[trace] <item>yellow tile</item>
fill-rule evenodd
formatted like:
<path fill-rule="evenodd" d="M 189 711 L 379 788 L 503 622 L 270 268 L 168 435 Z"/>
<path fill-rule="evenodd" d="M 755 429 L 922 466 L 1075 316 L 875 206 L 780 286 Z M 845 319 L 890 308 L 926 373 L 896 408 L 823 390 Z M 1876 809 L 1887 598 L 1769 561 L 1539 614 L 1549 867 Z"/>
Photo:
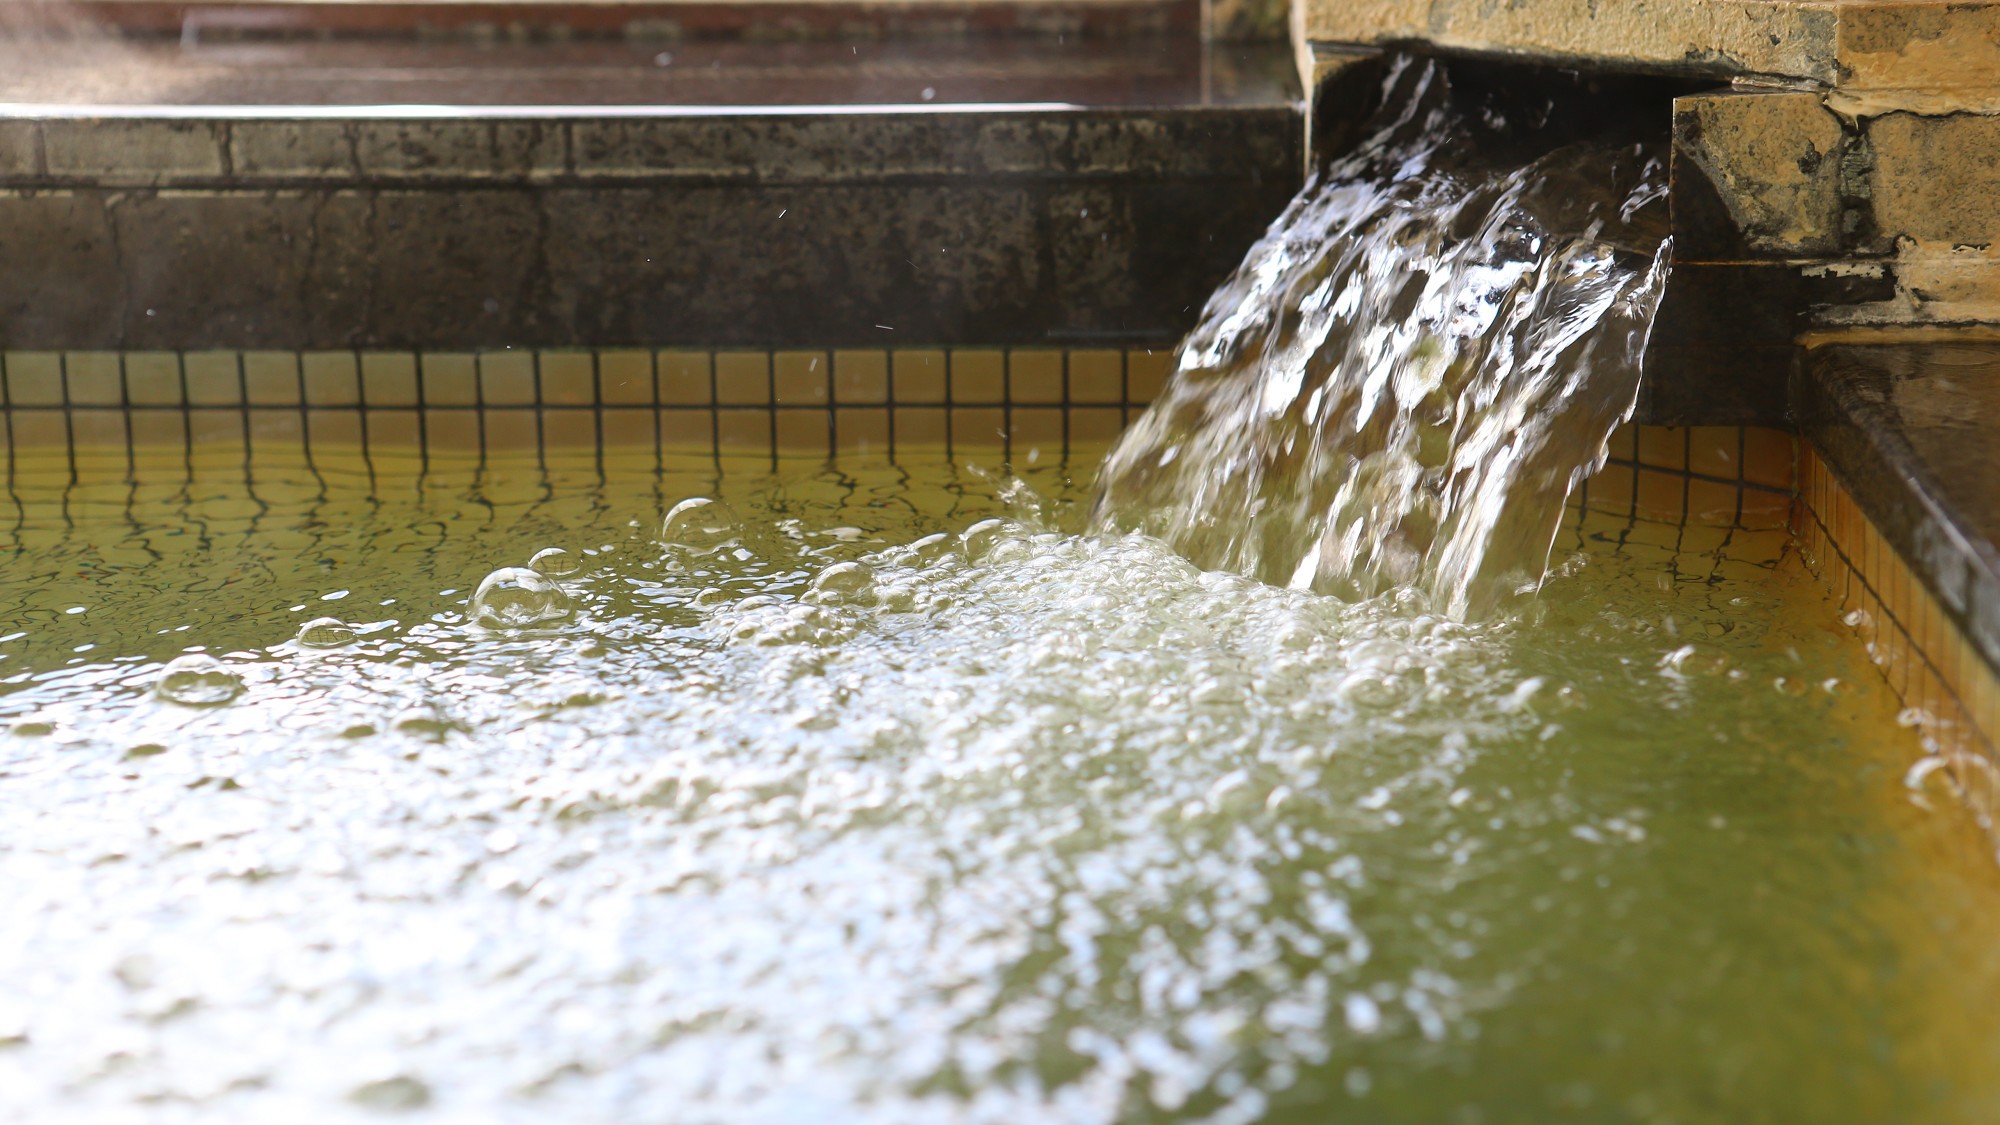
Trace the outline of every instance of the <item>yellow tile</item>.
<path fill-rule="evenodd" d="M 658 353 L 658 394 L 661 405 L 707 405 L 711 403 L 714 380 L 709 352 L 663 350 Z"/>
<path fill-rule="evenodd" d="M 1687 491 L 1688 518 L 1690 522 L 1704 524 L 1733 524 L 1736 520 L 1739 504 L 1740 490 L 1734 486 L 1714 481 L 1694 479 L 1688 482 Z"/>
<path fill-rule="evenodd" d="M 300 357 L 306 404 L 318 407 L 346 407 L 359 405 L 359 385 L 356 358 L 352 352 L 309 352 Z"/>
<path fill-rule="evenodd" d="M 431 352 L 420 355 L 419 362 L 425 404 L 432 407 L 463 407 L 477 405 L 479 398 L 478 358 L 472 354 Z"/>
<path fill-rule="evenodd" d="M 716 444 L 719 451 L 735 453 L 756 453 L 769 454 L 772 450 L 772 417 L 768 411 L 731 410 L 719 412 L 716 419 L 717 440 Z"/>
<path fill-rule="evenodd" d="M 479 352 L 476 362 L 482 404 L 489 406 L 509 406 L 532 405 L 536 400 L 535 355 L 529 351 L 510 351 Z"/>
<path fill-rule="evenodd" d="M 315 447 L 360 447 L 362 432 L 360 411 L 351 409 L 315 409 L 307 413 L 308 440 Z"/>
<path fill-rule="evenodd" d="M 1682 516 L 1686 490 L 1686 479 L 1674 474 L 1643 469 L 1639 471 L 1635 511 L 1650 518 L 1678 521 Z"/>
<path fill-rule="evenodd" d="M 1101 349 L 1077 349 L 1069 354 L 1069 401 L 1078 404 L 1118 404 L 1124 401 L 1123 351 Z"/>
<path fill-rule="evenodd" d="M 367 442 L 370 452 L 414 456 L 421 452 L 423 443 L 417 411 L 408 409 L 368 410 L 365 417 Z M 414 377 L 410 388 L 414 392 Z"/>
<path fill-rule="evenodd" d="M 656 414 L 655 410 L 627 407 L 608 407 L 602 413 L 603 445 L 616 448 L 651 447 L 656 441 Z M 650 365 L 646 374 L 650 376 Z"/>
<path fill-rule="evenodd" d="M 1737 530 L 1730 535 L 1727 553 L 1731 558 L 1758 565 L 1767 565 L 1777 562 L 1790 545 L 1790 536 L 1782 529 L 1766 530 Z"/>
<path fill-rule="evenodd" d="M 1901 560 L 1885 540 L 1880 540 L 1882 545 L 1879 549 L 1882 553 L 1882 568 L 1884 592 L 1888 610 L 1902 628 L 1907 629 L 1911 625 L 1912 611 L 1907 570 L 1901 565 Z"/>
<path fill-rule="evenodd" d="M 1778 430 L 1760 427 L 1746 427 L 1743 432 L 1744 445 L 1743 466 L 1744 479 L 1750 482 L 1786 489 L 1795 487 L 1795 440 L 1791 434 Z"/>
<path fill-rule="evenodd" d="M 833 358 L 835 375 L 834 399 L 841 404 L 884 404 L 890 401 L 889 353 L 877 350 L 855 351 L 836 351 Z"/>
<path fill-rule="evenodd" d="M 827 353 L 815 351 L 787 351 L 776 353 L 772 358 L 773 383 L 776 403 L 785 406 L 822 406 L 828 402 L 831 377 Z"/>
<path fill-rule="evenodd" d="M 1637 429 L 1637 462 L 1643 466 L 1668 469 L 1686 469 L 1687 429 L 1680 427 L 1643 425 Z"/>
<path fill-rule="evenodd" d="M 541 401 L 549 405 L 578 406 L 593 406 L 599 403 L 594 355 L 590 351 L 568 350 L 548 350 L 539 354 Z"/>
<path fill-rule="evenodd" d="M 465 452 L 480 449 L 481 437 L 480 416 L 476 410 L 458 408 L 431 408 L 424 413 L 426 441 L 431 450 L 439 452 Z M 433 359 L 438 357 L 425 355 L 426 384 L 428 388 Z"/>
<path fill-rule="evenodd" d="M 1058 404 L 1064 401 L 1064 356 L 1060 350 L 1044 349 L 1013 349 L 1008 356 L 1008 387 L 1009 401 L 1015 404 Z"/>
<path fill-rule="evenodd" d="M 179 412 L 137 411 L 131 415 L 131 438 L 136 455 L 142 455 L 148 451 L 162 453 L 176 462 L 183 456 L 186 444 L 186 432 Z"/>
<path fill-rule="evenodd" d="M 1966 672 L 1966 658 L 1970 652 L 1964 635 L 1949 620 L 1944 625 L 1944 634 L 1938 646 L 1938 677 L 1944 681 L 1944 686 L 1963 703 L 1970 705 L 1972 698 Z"/>
<path fill-rule="evenodd" d="M 844 408 L 835 411 L 835 427 L 836 447 L 837 451 L 861 454 L 887 455 L 890 451 L 890 411 L 886 408 Z"/>
<path fill-rule="evenodd" d="M 1739 519 L 1742 526 L 1749 528 L 1777 528 L 1788 527 L 1792 522 L 1792 500 L 1786 495 L 1761 489 L 1746 488 L 1741 490 L 1741 513 Z"/>
<path fill-rule="evenodd" d="M 715 429 L 717 420 L 706 410 L 664 409 L 658 412 L 661 448 L 677 451 L 699 451 L 705 453 L 713 452 L 716 445 Z"/>
<path fill-rule="evenodd" d="M 1153 349 L 1130 349 L 1127 353 L 1127 390 L 1129 401 L 1135 404 L 1151 403 L 1163 388 L 1173 368 L 1175 355 L 1171 347 Z"/>
<path fill-rule="evenodd" d="M 595 410 L 547 410 L 541 414 L 544 447 L 554 449 L 592 449 L 598 446 L 597 420 Z"/>
<path fill-rule="evenodd" d="M 940 408 L 919 407 L 915 408 L 899 407 L 894 410 L 895 443 L 899 454 L 915 449 L 941 449 L 946 445 L 948 435 L 946 411 Z M 897 358 L 899 402 L 901 387 L 901 355 Z"/>
<path fill-rule="evenodd" d="M 828 413 L 825 409 L 778 409 L 775 413 L 776 443 L 778 451 L 783 454 L 825 456 L 831 452 Z"/>
<path fill-rule="evenodd" d="M 122 463 L 124 450 L 129 446 L 130 436 L 126 424 L 126 412 L 116 408 L 77 407 L 72 410 L 68 421 L 72 445 L 82 457 L 86 450 L 116 451 Z"/>
<path fill-rule="evenodd" d="M 1972 711 L 1973 722 L 1979 729 L 1984 740 L 2000 747 L 2000 680 L 1981 658 L 1977 673 L 1971 681 Z"/>
<path fill-rule="evenodd" d="M 122 404 L 124 392 L 118 354 L 114 352 L 69 352 L 64 358 L 70 405 L 78 407 L 93 406 L 118 406 Z"/>
<path fill-rule="evenodd" d="M 655 384 L 653 369 L 653 353 L 640 350 L 609 350 L 598 355 L 599 383 L 603 402 L 607 405 L 651 406 L 654 402 Z M 646 428 L 650 434 L 651 424 L 649 417 Z"/>
<path fill-rule="evenodd" d="M 1633 510 L 1635 479 L 1634 470 L 1624 465 L 1608 464 L 1587 480 L 1585 503 L 1591 510 L 1627 514 Z"/>
<path fill-rule="evenodd" d="M 172 352 L 149 351 L 128 353 L 125 357 L 125 382 L 127 401 L 136 406 L 164 406 L 181 404 L 182 398 L 179 355 Z"/>
<path fill-rule="evenodd" d="M 1063 412 L 1060 408 L 1016 407 L 1011 412 L 1011 434 L 1012 455 L 1017 463 L 1033 464 L 1042 459 L 1060 459 L 1065 452 L 1065 441 Z"/>
<path fill-rule="evenodd" d="M 1107 444 L 1116 439 L 1123 427 L 1123 418 L 1121 409 L 1078 406 L 1069 411 L 1070 440 L 1073 451 L 1079 446 Z M 1074 366 L 1071 371 L 1074 378 L 1075 372 Z"/>
<path fill-rule="evenodd" d="M 372 407 L 407 407 L 416 405 L 418 400 L 415 356 L 410 353 L 375 352 L 362 354 L 360 362 L 362 392 L 365 402 Z"/>
<path fill-rule="evenodd" d="M 895 391 L 891 400 L 893 405 L 939 403 L 945 402 L 946 378 L 946 354 L 939 350 L 901 350 L 891 353 L 891 371 Z"/>
<path fill-rule="evenodd" d="M 1730 480 L 1740 479 L 1742 469 L 1738 447 L 1742 437 L 1742 428 L 1734 426 L 1696 426 L 1690 428 L 1688 439 L 1688 468 L 1693 472 Z"/>
<path fill-rule="evenodd" d="M 723 404 L 736 405 L 758 405 L 771 403 L 771 370 L 768 356 L 761 352 L 717 352 L 713 358 L 716 401 Z"/>
<path fill-rule="evenodd" d="M 971 449 L 997 448 L 1003 444 L 1006 436 L 1006 423 L 1005 412 L 997 408 L 959 408 L 950 411 L 951 440 L 954 450 L 961 454 Z"/>
<path fill-rule="evenodd" d="M 63 404 L 62 358 L 58 353 L 11 351 L 0 357 L 5 363 L 7 403 L 18 406 L 54 406 Z"/>
<path fill-rule="evenodd" d="M 536 450 L 542 436 L 539 420 L 532 411 L 484 411 L 481 418 L 484 434 L 484 450 L 490 455 L 512 455 L 529 454 Z"/>
<path fill-rule="evenodd" d="M 250 425 L 253 478 L 260 477 L 266 486 L 274 479 L 287 479 L 303 490 L 298 498 L 302 500 L 318 493 L 317 483 L 307 483 L 308 477 L 295 474 L 306 467 L 305 424 L 301 412 L 290 408 L 250 408 L 245 411 Z M 283 478 L 275 477 L 280 471 L 288 475 Z"/>
<path fill-rule="evenodd" d="M 950 396 L 953 404 L 969 404 L 979 406 L 998 405 L 1006 400 L 1006 361 L 1004 353 L 996 350 L 953 350 L 949 357 Z"/>
<path fill-rule="evenodd" d="M 293 353 L 208 351 L 187 353 L 178 363 L 177 382 L 183 374 L 187 402 L 194 405 L 231 406 L 243 404 L 247 392 L 249 402 L 256 405 L 295 406 L 300 400 L 300 383 L 297 357 Z"/>

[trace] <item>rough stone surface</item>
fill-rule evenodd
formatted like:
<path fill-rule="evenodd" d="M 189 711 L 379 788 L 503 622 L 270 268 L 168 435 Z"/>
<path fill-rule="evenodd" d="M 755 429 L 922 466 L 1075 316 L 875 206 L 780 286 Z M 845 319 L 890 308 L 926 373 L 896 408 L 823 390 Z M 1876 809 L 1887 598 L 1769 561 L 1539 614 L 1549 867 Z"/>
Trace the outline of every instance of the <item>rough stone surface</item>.
<path fill-rule="evenodd" d="M 1450 49 L 1730 77 L 1774 76 L 1854 89 L 1914 92 L 1990 88 L 2000 67 L 2000 4 L 1990 0 L 1620 0 L 1507 0 L 1304 0 L 1297 33 L 1309 41 L 1383 45 L 1419 40 Z"/>
<path fill-rule="evenodd" d="M 1832 81 L 1836 78 L 1836 3 L 1820 0 L 1802 3 L 1761 0 L 1508 0 L 1303 0 L 1302 35 L 1309 41 L 1379 45 L 1423 41 L 1445 48 L 1576 61 L 1614 61 L 1627 66 L 1720 76 L 1762 74 Z"/>
<path fill-rule="evenodd" d="M 1674 106 L 1674 181 L 1677 253 L 1684 258 L 1698 259 L 1743 255 L 1792 257 L 1823 256 L 1843 249 L 1842 158 L 1847 142 L 1841 123 L 1815 92 L 1729 92 L 1676 99 Z M 1710 199 L 1719 213 L 1703 211 Z"/>

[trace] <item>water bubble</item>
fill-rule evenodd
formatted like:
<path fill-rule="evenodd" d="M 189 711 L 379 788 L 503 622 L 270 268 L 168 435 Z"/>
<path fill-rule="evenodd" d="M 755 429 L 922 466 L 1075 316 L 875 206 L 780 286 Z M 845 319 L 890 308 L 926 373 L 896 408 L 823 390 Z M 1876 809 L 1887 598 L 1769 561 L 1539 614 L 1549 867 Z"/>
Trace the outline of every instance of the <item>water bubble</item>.
<path fill-rule="evenodd" d="M 741 522 L 731 508 L 721 501 L 700 497 L 683 500 L 670 509 L 663 521 L 660 537 L 665 544 L 700 553 L 712 552 L 737 542 L 740 536 Z"/>
<path fill-rule="evenodd" d="M 576 573 L 580 568 L 580 563 L 576 556 L 561 548 L 551 547 L 539 551 L 530 558 L 529 567 L 539 573 L 551 577 L 562 577 Z"/>
<path fill-rule="evenodd" d="M 874 572 L 865 565 L 854 562 L 840 562 L 827 567 L 812 579 L 808 589 L 814 600 L 830 604 L 867 604 L 873 600 Z"/>
<path fill-rule="evenodd" d="M 297 634 L 297 641 L 300 645 L 317 648 L 336 648 L 352 643 L 359 636 L 353 627 L 337 618 L 323 617 L 303 623 Z"/>
<path fill-rule="evenodd" d="M 992 518 L 975 523 L 959 535 L 960 547 L 968 560 L 976 562 L 986 558 L 1002 542 L 1020 537 L 1020 526 L 1010 519 Z"/>
<path fill-rule="evenodd" d="M 241 677 L 221 661 L 205 653 L 189 653 L 174 659 L 165 666 L 156 685 L 156 694 L 164 700 L 190 706 L 212 706 L 227 703 L 239 695 L 245 689 Z"/>
<path fill-rule="evenodd" d="M 491 573 L 480 583 L 471 600 L 469 616 L 474 623 L 491 629 L 515 629 L 528 627 L 569 617 L 575 607 L 554 580 L 536 571 L 523 567 L 504 567 Z"/>

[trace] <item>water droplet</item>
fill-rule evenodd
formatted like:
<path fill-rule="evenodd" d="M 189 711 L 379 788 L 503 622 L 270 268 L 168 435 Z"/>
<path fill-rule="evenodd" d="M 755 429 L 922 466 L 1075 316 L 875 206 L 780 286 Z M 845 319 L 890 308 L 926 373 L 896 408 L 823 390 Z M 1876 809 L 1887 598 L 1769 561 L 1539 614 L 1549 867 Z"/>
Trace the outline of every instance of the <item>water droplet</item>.
<path fill-rule="evenodd" d="M 221 661 L 205 653 L 188 653 L 169 662 L 162 671 L 156 686 L 156 695 L 165 700 L 189 706 L 214 706 L 230 702 L 243 691 L 244 685 L 240 676 Z"/>
<path fill-rule="evenodd" d="M 723 502 L 707 498 L 693 497 L 682 501 L 669 510 L 663 521 L 660 539 L 668 545 L 700 553 L 712 552 L 739 541 L 741 523 L 733 510 Z"/>
<path fill-rule="evenodd" d="M 480 583 L 471 600 L 468 617 L 478 625 L 492 629 L 518 629 L 568 618 L 575 607 L 554 580 L 534 570 L 523 567 L 503 567 L 491 573 Z"/>
<path fill-rule="evenodd" d="M 303 623 L 297 634 L 297 641 L 300 645 L 317 648 L 336 648 L 352 643 L 358 635 L 353 627 L 336 618 L 322 617 Z"/>
<path fill-rule="evenodd" d="M 529 560 L 529 567 L 541 574 L 552 577 L 562 577 L 576 573 L 580 568 L 579 560 L 568 551 L 557 547 L 549 547 L 538 552 Z"/>

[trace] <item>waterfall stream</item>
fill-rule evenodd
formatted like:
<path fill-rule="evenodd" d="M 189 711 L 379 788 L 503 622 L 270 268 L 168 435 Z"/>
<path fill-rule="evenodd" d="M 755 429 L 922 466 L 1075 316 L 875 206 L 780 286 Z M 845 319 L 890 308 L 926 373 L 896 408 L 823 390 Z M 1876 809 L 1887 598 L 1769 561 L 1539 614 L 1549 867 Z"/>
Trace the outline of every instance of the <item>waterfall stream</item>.
<path fill-rule="evenodd" d="M 1140 530 L 1163 539 L 1200 566 L 1354 599 L 1413 589 L 1453 617 L 1479 617 L 1540 580 L 1566 497 L 1576 483 L 1603 463 L 1608 435 L 1634 410 L 1642 355 L 1666 276 L 1665 145 L 1604 135 L 1535 150 L 1536 122 L 1458 97 L 1439 63 L 1405 58 L 1388 73 L 1382 110 L 1366 141 L 1307 186 L 1209 303 L 1161 397 L 1118 443 L 1102 471 L 1092 519 L 1100 530 Z"/>

